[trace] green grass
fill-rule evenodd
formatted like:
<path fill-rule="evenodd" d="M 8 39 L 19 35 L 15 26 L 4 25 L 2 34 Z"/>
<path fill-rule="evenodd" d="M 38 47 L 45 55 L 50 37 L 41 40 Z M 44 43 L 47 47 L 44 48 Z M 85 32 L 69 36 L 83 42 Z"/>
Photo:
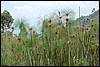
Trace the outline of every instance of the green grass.
<path fill-rule="evenodd" d="M 86 30 L 82 31 L 83 28 L 75 28 L 79 25 L 75 25 L 74 27 L 73 23 L 71 23 L 70 27 L 68 23 L 68 28 L 62 28 L 62 26 L 56 23 L 51 23 L 51 26 L 45 26 L 45 24 L 42 26 L 44 26 L 42 30 L 42 35 L 41 37 L 37 37 L 35 34 L 31 35 L 30 34 L 31 38 L 30 39 L 25 36 L 27 35 L 23 34 L 23 35 L 18 37 L 14 37 L 9 35 L 1 35 L 1 66 L 99 66 L 99 46 L 95 45 L 100 43 L 99 42 L 98 36 L 99 38 L 99 20 L 98 18 L 87 27 L 90 28 L 90 30 Z M 18 40 L 19 37 L 22 40 Z M 93 27 L 90 26 L 93 25 Z"/>

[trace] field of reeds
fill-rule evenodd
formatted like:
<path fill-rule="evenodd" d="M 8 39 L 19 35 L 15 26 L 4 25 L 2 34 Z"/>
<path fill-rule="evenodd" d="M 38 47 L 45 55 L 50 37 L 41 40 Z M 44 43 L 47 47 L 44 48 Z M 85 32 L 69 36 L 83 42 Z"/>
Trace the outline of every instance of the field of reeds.
<path fill-rule="evenodd" d="M 72 25 L 74 24 L 70 21 L 66 19 L 67 24 L 64 27 L 62 23 L 53 23 L 50 21 L 44 21 L 42 27 L 41 32 L 42 32 L 41 36 L 36 35 L 36 33 L 33 28 L 29 28 L 30 35 L 29 33 L 30 38 L 27 37 L 28 34 L 26 33 L 20 36 L 14 37 L 12 35 L 8 34 L 2 34 L 1 32 L 1 66 L 99 66 L 99 20 L 98 18 L 92 22 L 87 27 L 76 25 Z"/>

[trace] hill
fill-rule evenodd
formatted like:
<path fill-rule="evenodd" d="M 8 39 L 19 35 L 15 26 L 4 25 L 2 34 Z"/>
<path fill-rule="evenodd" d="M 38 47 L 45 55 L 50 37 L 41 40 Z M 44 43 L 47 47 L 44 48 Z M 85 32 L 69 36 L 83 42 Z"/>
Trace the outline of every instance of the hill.
<path fill-rule="evenodd" d="M 84 25 L 82 24 L 86 25 L 92 22 L 98 17 L 99 17 L 99 10 L 96 11 L 91 14 L 87 16 L 81 16 L 81 17 L 76 19 L 76 23 L 77 21 L 80 25 Z"/>

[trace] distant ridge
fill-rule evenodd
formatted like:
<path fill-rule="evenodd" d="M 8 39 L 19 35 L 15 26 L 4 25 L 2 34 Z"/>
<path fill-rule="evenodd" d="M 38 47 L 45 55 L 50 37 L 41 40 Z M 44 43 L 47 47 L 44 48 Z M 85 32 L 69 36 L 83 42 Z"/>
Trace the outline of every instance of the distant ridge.
<path fill-rule="evenodd" d="M 96 11 L 91 14 L 87 16 L 81 16 L 81 17 L 76 19 L 76 20 L 80 25 L 84 25 L 82 24 L 86 25 L 90 23 L 98 17 L 99 17 L 99 10 Z"/>

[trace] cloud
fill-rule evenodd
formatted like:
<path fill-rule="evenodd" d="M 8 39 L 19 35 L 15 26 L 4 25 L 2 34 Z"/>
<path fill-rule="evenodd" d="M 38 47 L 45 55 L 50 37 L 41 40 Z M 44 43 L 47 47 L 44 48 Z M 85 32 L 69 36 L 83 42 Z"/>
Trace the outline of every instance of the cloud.
<path fill-rule="evenodd" d="M 23 14 L 25 16 L 26 15 L 26 18 L 30 18 L 30 16 L 34 15 L 33 16 L 40 15 L 46 13 L 42 10 L 43 8 L 41 8 L 40 9 L 31 5 L 31 6 L 30 5 L 24 5 L 24 6 L 15 6 L 15 9 L 17 11 L 17 13 L 21 15 Z M 29 15 L 31 15 L 29 16 Z M 33 9 L 34 8 L 34 9 Z M 16 9 L 17 9 L 17 10 Z M 19 11 L 18 10 L 19 10 Z M 27 16 L 28 15 L 28 16 Z"/>
<path fill-rule="evenodd" d="M 28 5 L 23 5 L 25 6 L 16 6 L 15 8 L 19 10 L 33 10 L 33 8 L 32 7 Z"/>

